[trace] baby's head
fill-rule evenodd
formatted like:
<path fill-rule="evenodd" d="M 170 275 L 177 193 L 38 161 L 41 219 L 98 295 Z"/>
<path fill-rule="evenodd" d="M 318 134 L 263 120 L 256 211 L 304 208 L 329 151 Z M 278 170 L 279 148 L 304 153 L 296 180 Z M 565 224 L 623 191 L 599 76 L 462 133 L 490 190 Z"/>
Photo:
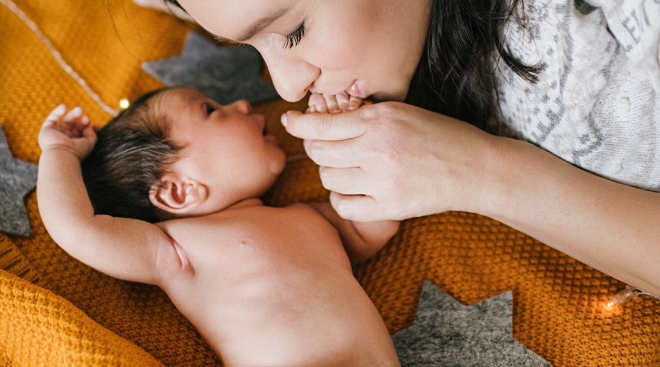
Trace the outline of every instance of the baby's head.
<path fill-rule="evenodd" d="M 98 140 L 92 152 L 82 163 L 83 176 L 95 213 L 154 222 L 165 219 L 204 215 L 218 212 L 246 199 L 259 197 L 271 186 L 284 167 L 285 157 L 274 136 L 265 134 L 265 120 L 262 115 L 252 114 L 250 105 L 244 100 L 223 107 L 194 89 L 172 88 L 155 91 L 140 97 L 128 108 L 106 125 L 98 134 Z"/>

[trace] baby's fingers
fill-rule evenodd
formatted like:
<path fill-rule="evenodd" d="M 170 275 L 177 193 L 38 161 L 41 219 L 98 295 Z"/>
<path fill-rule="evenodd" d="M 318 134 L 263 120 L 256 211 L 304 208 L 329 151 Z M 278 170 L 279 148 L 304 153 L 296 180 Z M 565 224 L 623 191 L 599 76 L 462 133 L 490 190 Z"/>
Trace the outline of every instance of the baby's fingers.
<path fill-rule="evenodd" d="M 327 107 L 327 105 L 325 99 L 322 94 L 314 93 L 310 96 L 308 103 L 309 109 L 305 112 L 328 112 Z"/>
<path fill-rule="evenodd" d="M 52 125 L 57 123 L 62 116 L 66 111 L 66 105 L 64 104 L 60 104 L 50 113 L 44 122 L 43 127 L 49 126 L 53 126 Z"/>
<path fill-rule="evenodd" d="M 328 112 L 335 113 L 342 112 L 338 104 L 337 95 L 331 95 L 323 94 L 327 108 Z"/>
<path fill-rule="evenodd" d="M 82 136 L 83 135 L 83 131 L 90 125 L 90 121 L 89 117 L 85 116 L 82 117 L 72 122 L 71 130 L 72 134 L 76 137 Z"/>
<path fill-rule="evenodd" d="M 62 118 L 61 122 L 62 126 L 66 128 L 70 128 L 74 127 L 77 121 L 75 121 L 81 117 L 83 113 L 83 109 L 80 107 L 76 107 L 71 110 Z"/>
<path fill-rule="evenodd" d="M 339 108 L 344 112 L 349 110 L 349 95 L 345 92 L 343 92 L 336 95 L 336 100 Z"/>
<path fill-rule="evenodd" d="M 357 109 L 362 105 L 362 99 L 353 96 L 349 96 L 346 92 L 343 92 L 335 95 L 331 95 L 314 93 L 310 96 L 308 103 L 309 107 L 304 113 L 322 112 L 325 113 L 329 112 L 332 113 L 344 112 Z"/>
<path fill-rule="evenodd" d="M 362 99 L 358 97 L 350 96 L 348 110 L 354 110 L 358 108 L 362 105 L 363 101 Z"/>
<path fill-rule="evenodd" d="M 90 140 L 94 143 L 96 142 L 97 136 L 98 126 L 96 125 L 91 125 L 87 124 L 83 129 L 81 133 L 82 137 L 86 138 Z"/>

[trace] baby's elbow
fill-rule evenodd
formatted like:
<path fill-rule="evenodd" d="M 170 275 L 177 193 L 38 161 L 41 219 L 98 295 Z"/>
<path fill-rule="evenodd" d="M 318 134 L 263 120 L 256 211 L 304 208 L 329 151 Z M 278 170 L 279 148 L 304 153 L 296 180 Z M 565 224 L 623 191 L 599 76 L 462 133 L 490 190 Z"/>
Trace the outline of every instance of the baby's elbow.
<path fill-rule="evenodd" d="M 353 246 L 349 249 L 347 249 L 347 253 L 349 257 L 352 266 L 357 265 L 366 261 L 375 255 L 384 245 L 379 243 L 369 243 L 365 241 L 364 243 L 359 246 Z"/>
<path fill-rule="evenodd" d="M 194 276 L 194 269 L 187 255 L 177 242 L 170 238 L 168 241 L 164 241 L 158 246 L 155 266 L 159 279 L 156 283 L 168 282 L 180 276 Z"/>

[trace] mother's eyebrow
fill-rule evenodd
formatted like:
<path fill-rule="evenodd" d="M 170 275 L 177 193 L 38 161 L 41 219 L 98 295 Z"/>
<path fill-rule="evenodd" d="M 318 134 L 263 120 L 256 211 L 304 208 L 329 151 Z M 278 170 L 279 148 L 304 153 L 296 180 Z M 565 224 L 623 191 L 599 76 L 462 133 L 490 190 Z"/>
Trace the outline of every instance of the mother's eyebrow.
<path fill-rule="evenodd" d="M 281 9 L 276 10 L 269 15 L 261 18 L 256 21 L 242 34 L 234 40 L 231 40 L 217 35 L 214 37 L 220 41 L 226 41 L 243 42 L 251 38 L 256 34 L 268 26 L 283 15 L 290 10 L 290 7 L 280 8 Z"/>

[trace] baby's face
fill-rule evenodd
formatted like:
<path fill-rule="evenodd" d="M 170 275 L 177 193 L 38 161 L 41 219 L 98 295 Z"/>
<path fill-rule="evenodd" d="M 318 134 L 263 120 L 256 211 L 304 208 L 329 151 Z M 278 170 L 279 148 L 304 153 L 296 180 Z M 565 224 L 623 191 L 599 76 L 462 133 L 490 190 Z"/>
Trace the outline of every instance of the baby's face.
<path fill-rule="evenodd" d="M 172 169 L 197 180 L 207 187 L 211 207 L 223 208 L 224 204 L 260 196 L 271 186 L 285 166 L 285 155 L 278 146 L 275 136 L 265 133 L 265 116 L 251 113 L 251 107 L 247 101 L 240 101 L 224 106 L 217 103 L 196 90 L 184 88 L 178 88 L 165 92 L 158 102 L 158 113 L 164 113 L 168 118 L 170 125 L 170 135 L 176 144 L 185 148 L 181 151 L 179 160 L 173 165 Z"/>

